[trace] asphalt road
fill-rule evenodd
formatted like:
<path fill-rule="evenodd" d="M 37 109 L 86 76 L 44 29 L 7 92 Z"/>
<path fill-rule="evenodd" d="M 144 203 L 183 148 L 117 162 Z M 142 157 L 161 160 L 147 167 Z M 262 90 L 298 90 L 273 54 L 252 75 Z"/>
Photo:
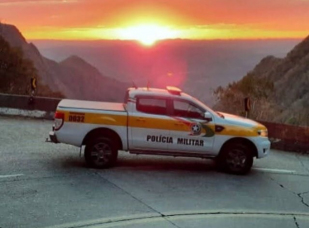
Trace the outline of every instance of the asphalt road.
<path fill-rule="evenodd" d="M 0 227 L 82 227 L 144 227 L 148 228 L 163 227 L 171 228 L 202 227 L 243 227 L 258 228 L 262 227 L 299 228 L 309 227 L 309 157 L 298 154 L 272 150 L 269 157 L 255 161 L 253 169 L 247 176 L 237 176 L 216 172 L 212 160 L 129 155 L 124 152 L 120 153 L 117 167 L 106 170 L 95 170 L 86 168 L 84 160 L 79 157 L 79 148 L 66 145 L 46 143 L 44 142 L 52 125 L 51 121 L 38 120 L 0 116 Z"/>

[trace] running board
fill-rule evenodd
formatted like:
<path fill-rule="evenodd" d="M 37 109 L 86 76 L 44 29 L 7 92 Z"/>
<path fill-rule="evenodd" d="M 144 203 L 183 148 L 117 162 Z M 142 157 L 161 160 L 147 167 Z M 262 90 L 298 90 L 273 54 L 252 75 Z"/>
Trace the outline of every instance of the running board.
<path fill-rule="evenodd" d="M 190 157 L 201 158 L 205 158 L 212 159 L 216 157 L 217 156 L 207 154 L 193 153 L 179 152 L 161 151 L 156 151 L 146 150 L 148 151 L 140 150 L 130 150 L 129 152 L 130 154 L 145 155 L 160 155 L 165 156 L 182 157 Z"/>

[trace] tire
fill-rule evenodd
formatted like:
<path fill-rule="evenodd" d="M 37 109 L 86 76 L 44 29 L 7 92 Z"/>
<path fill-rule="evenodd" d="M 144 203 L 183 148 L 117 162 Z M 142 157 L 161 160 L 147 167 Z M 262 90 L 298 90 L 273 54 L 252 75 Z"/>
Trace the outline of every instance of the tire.
<path fill-rule="evenodd" d="M 232 143 L 225 146 L 219 156 L 216 160 L 217 164 L 217 168 L 221 171 L 223 171 L 234 174 L 241 175 L 247 174 L 251 169 L 253 162 L 253 155 L 249 147 L 243 144 L 237 143 Z"/>
<path fill-rule="evenodd" d="M 111 139 L 102 137 L 100 137 L 93 140 L 86 144 L 85 153 L 85 160 L 88 166 L 92 168 L 102 169 L 107 168 L 114 166 L 117 160 L 118 154 L 118 147 L 113 143 Z"/>

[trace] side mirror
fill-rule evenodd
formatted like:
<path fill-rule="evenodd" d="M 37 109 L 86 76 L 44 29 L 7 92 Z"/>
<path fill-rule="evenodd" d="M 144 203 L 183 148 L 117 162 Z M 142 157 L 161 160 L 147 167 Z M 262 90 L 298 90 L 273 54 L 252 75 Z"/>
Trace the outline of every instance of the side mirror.
<path fill-rule="evenodd" d="M 204 114 L 204 119 L 208 121 L 208 122 L 212 121 L 212 117 L 211 113 L 210 113 L 206 111 Z"/>

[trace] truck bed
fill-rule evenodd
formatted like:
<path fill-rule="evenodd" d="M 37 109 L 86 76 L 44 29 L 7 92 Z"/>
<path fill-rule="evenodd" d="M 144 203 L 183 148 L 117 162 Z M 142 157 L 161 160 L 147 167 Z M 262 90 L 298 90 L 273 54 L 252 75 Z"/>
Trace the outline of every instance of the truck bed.
<path fill-rule="evenodd" d="M 68 109 L 73 110 L 71 109 L 82 110 L 88 109 L 91 110 L 98 110 L 113 111 L 124 112 L 126 111 L 124 107 L 123 103 L 104 102 L 86 101 L 80 100 L 62 99 L 58 105 L 58 109 L 62 109 L 63 110 Z"/>

